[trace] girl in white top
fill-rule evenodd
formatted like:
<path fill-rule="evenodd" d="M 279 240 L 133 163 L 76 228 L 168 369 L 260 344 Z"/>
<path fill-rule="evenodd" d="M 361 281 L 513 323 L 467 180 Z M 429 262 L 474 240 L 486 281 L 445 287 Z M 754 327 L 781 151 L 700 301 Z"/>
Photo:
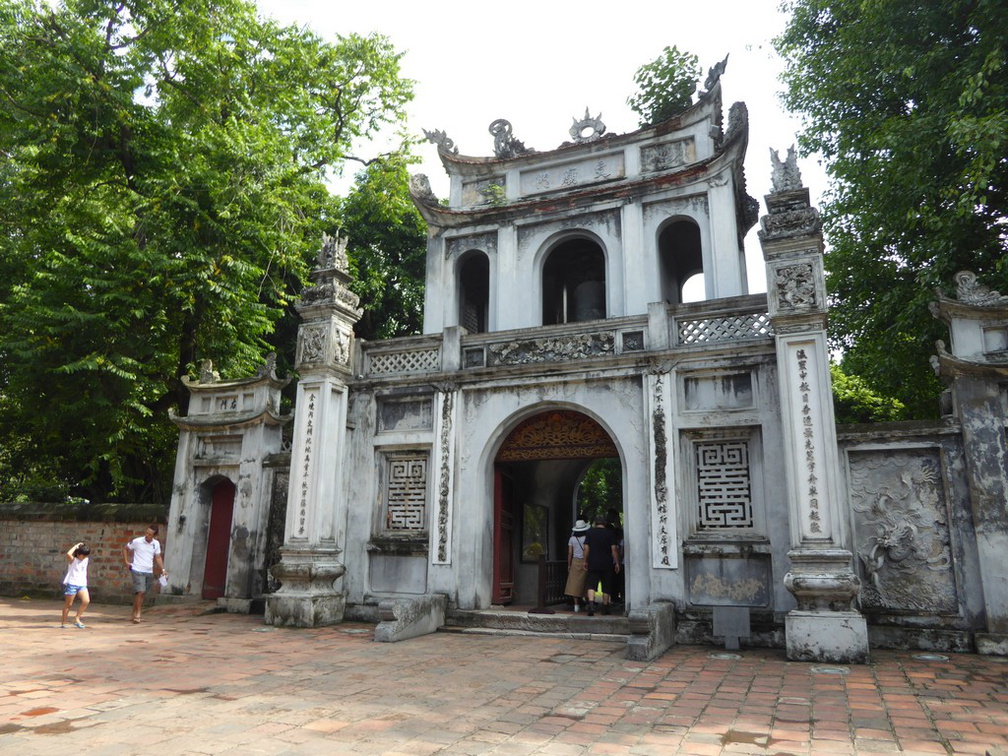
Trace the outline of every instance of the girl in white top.
<path fill-rule="evenodd" d="M 87 573 L 90 551 L 89 547 L 82 542 L 78 542 L 66 552 L 68 566 L 66 575 L 63 581 L 64 588 L 65 602 L 62 612 L 61 627 L 66 627 L 68 614 L 75 597 L 79 595 L 81 599 L 75 619 L 74 626 L 78 628 L 85 628 L 82 617 L 90 601 L 89 592 L 87 586 Z"/>

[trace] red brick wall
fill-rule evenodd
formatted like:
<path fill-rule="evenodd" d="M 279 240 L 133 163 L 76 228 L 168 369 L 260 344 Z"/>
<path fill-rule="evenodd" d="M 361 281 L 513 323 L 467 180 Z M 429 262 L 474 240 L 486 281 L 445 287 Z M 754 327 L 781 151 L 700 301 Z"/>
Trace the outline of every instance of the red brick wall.
<path fill-rule="evenodd" d="M 88 575 L 89 590 L 93 601 L 108 603 L 128 602 L 132 600 L 132 585 L 128 570 L 123 563 L 121 548 L 125 542 L 144 533 L 150 522 L 118 522 L 54 521 L 26 519 L 0 519 L 0 595 L 19 596 L 24 595 L 53 597 L 62 595 L 62 581 L 67 568 L 66 551 L 78 541 L 85 541 L 91 548 Z M 162 525 L 157 539 L 165 546 L 164 529 Z"/>

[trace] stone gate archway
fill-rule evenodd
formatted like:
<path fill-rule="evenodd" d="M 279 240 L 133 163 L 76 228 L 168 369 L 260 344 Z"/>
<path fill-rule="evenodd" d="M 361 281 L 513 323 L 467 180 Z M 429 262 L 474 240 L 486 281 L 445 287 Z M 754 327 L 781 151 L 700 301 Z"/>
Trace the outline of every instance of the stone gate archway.
<path fill-rule="evenodd" d="M 494 467 L 494 495 L 492 604 L 533 603 L 539 554 L 545 555 L 548 560 L 565 559 L 567 538 L 575 516 L 575 493 L 587 467 L 597 459 L 620 458 L 617 446 L 609 434 L 596 420 L 577 410 L 555 408 L 545 410 L 523 420 L 509 433 L 496 455 Z"/>

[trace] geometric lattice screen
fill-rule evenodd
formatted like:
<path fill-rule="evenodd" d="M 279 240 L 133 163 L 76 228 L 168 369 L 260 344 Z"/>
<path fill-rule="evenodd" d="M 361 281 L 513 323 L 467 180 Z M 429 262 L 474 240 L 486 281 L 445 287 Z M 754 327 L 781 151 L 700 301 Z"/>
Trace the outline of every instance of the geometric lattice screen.
<path fill-rule="evenodd" d="M 751 479 L 748 455 L 748 443 L 744 441 L 728 441 L 730 442 L 696 443 L 699 509 L 698 526 L 704 530 L 727 528 L 750 528 L 754 527 L 751 488 Z"/>
<path fill-rule="evenodd" d="M 405 457 L 398 456 L 388 459 L 388 468 L 386 498 L 387 505 L 386 516 L 386 528 L 392 530 L 424 530 L 426 523 L 425 509 L 427 496 L 428 460 L 426 455 Z"/>

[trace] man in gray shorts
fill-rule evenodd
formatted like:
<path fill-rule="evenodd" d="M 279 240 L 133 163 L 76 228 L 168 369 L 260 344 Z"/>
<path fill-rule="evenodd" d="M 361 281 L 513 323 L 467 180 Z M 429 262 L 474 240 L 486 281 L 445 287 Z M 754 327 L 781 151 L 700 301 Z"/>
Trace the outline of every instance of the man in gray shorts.
<path fill-rule="evenodd" d="M 139 623 L 141 619 L 141 611 L 146 592 L 150 590 L 155 579 L 155 567 L 158 575 L 166 574 L 162 560 L 160 543 L 155 537 L 158 532 L 158 524 L 153 524 L 147 528 L 145 535 L 135 538 L 123 545 L 122 550 L 125 564 L 130 568 L 134 591 L 133 612 L 133 623 Z"/>

